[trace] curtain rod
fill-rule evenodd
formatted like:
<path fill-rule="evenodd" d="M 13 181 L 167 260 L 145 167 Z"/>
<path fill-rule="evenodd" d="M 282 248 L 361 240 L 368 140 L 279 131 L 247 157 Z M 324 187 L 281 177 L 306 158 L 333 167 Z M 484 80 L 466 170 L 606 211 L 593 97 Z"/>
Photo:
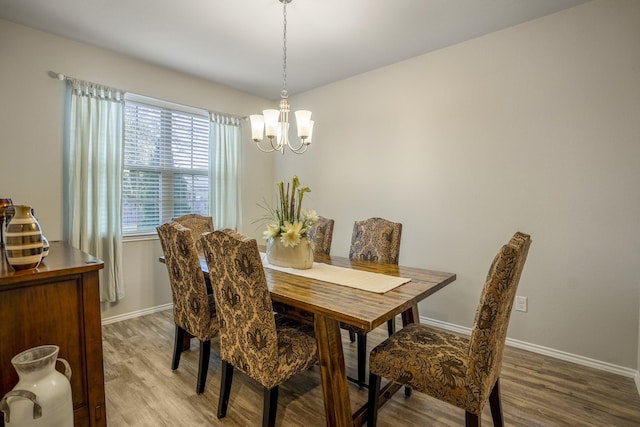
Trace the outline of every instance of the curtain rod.
<path fill-rule="evenodd" d="M 80 79 L 63 74 L 52 71 L 48 71 L 48 76 L 54 79 L 62 81 L 85 81 L 88 83 L 104 86 L 104 85 L 99 84 Z M 210 120 L 212 115 L 220 115 L 229 117 L 245 121 L 249 120 L 247 116 L 239 116 L 232 114 L 215 111 L 210 110 L 206 108 L 194 107 L 192 108 L 198 108 L 201 110 L 207 111 L 210 116 Z M 120 91 L 124 93 L 130 92 L 125 90 L 120 89 L 112 88 L 112 89 Z M 174 103 L 176 102 L 170 101 L 162 100 L 162 101 Z M 146 96 L 145 94 L 140 96 Z"/>

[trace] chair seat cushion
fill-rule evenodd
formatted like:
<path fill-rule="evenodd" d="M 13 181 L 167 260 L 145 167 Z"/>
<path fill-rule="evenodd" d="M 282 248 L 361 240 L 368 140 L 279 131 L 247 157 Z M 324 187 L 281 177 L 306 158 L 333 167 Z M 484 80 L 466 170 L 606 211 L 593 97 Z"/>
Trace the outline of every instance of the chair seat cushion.
<path fill-rule="evenodd" d="M 466 338 L 418 324 L 410 324 L 397 332 L 372 350 L 370 357 L 370 371 L 377 375 L 410 387 L 414 389 L 475 413 L 478 409 L 477 401 L 471 396 L 471 391 L 466 379 L 468 360 L 469 342 Z"/>
<path fill-rule="evenodd" d="M 276 364 L 276 369 L 269 377 L 265 377 L 260 381 L 265 387 L 270 388 L 282 383 L 294 375 L 311 367 L 317 362 L 317 348 L 315 338 L 313 338 L 313 328 L 298 327 L 282 326 L 277 326 L 278 340 L 278 360 Z"/>

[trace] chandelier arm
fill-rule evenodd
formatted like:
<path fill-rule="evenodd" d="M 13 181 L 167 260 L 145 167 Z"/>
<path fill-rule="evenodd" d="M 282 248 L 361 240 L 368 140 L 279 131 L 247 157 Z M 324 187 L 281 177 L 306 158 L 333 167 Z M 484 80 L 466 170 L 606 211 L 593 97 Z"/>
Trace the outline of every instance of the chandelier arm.
<path fill-rule="evenodd" d="M 310 144 L 311 143 L 306 143 L 304 139 L 303 139 L 298 147 L 294 147 L 289 143 L 288 145 L 291 150 L 292 151 L 298 154 L 300 154 L 304 153 Z"/>
<path fill-rule="evenodd" d="M 271 153 L 275 151 L 276 151 L 276 149 L 273 145 L 273 143 L 271 140 L 271 138 L 269 138 L 271 142 L 271 144 L 270 144 L 272 148 L 270 150 L 269 148 L 265 149 L 260 145 L 261 141 L 256 141 L 256 147 L 261 151 L 265 153 Z"/>
<path fill-rule="evenodd" d="M 269 137 L 270 144 L 272 148 L 272 151 L 276 151 L 281 149 L 282 147 L 282 145 L 280 143 L 276 142 L 275 146 L 273 141 L 278 139 L 275 137 Z"/>
<path fill-rule="evenodd" d="M 302 144 L 298 149 L 294 149 L 290 147 L 292 152 L 296 154 L 302 154 L 307 150 L 308 146 L 308 144 Z"/>

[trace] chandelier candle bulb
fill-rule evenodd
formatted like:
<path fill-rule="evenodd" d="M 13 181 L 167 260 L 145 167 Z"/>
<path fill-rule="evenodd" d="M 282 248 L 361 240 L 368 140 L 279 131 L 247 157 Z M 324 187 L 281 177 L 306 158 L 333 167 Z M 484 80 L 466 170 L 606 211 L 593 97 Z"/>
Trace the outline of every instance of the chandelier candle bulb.
<path fill-rule="evenodd" d="M 312 112 L 308 110 L 300 110 L 295 112 L 298 134 L 299 137 L 305 139 L 309 136 L 310 120 Z"/>
<path fill-rule="evenodd" d="M 261 115 L 251 115 L 250 117 L 252 129 L 252 139 L 256 142 L 261 141 L 263 136 L 264 130 L 264 117 Z"/>
<path fill-rule="evenodd" d="M 278 125 L 278 121 L 280 113 L 278 110 L 272 109 L 263 110 L 264 119 L 264 123 L 266 136 L 271 138 L 276 137 L 277 133 Z"/>
<path fill-rule="evenodd" d="M 308 145 L 312 143 L 312 136 L 313 132 L 314 122 L 313 120 L 310 120 L 309 131 L 309 133 L 305 141 L 305 144 Z"/>

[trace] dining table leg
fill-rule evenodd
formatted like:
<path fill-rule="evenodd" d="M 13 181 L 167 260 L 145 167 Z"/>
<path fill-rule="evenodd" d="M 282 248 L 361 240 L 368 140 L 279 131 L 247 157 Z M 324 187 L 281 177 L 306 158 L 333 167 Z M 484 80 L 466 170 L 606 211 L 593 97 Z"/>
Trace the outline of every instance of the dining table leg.
<path fill-rule="evenodd" d="M 327 426 L 353 426 L 347 377 L 339 321 L 322 315 L 315 314 L 314 321 L 323 393 Z"/>
<path fill-rule="evenodd" d="M 403 326 L 407 326 L 408 324 L 415 323 L 420 323 L 419 319 L 418 304 L 414 301 L 410 307 L 402 313 L 401 317 L 402 317 Z"/>

